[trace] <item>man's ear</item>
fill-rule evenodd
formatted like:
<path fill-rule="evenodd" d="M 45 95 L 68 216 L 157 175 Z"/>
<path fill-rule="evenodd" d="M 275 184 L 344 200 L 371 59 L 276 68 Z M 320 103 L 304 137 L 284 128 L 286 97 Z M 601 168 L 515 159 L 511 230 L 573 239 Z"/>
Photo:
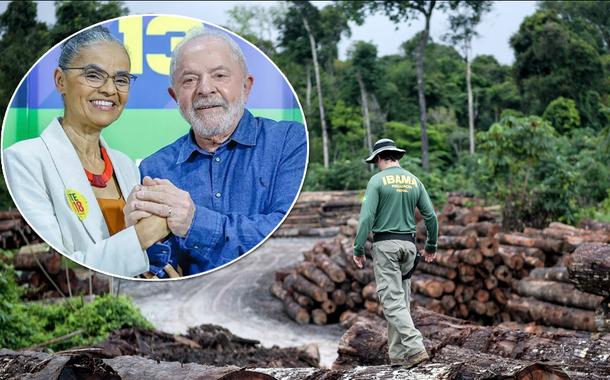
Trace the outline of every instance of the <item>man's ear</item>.
<path fill-rule="evenodd" d="M 176 92 L 175 91 L 172 87 L 168 87 L 167 91 L 171 98 L 178 103 L 177 96 Z"/>
<path fill-rule="evenodd" d="M 58 66 L 54 71 L 54 82 L 56 89 L 61 95 L 65 95 L 65 82 L 64 73 Z"/>
<path fill-rule="evenodd" d="M 250 74 L 248 74 L 244 82 L 244 89 L 246 97 L 248 97 L 251 90 L 253 86 L 254 82 L 254 77 Z"/>

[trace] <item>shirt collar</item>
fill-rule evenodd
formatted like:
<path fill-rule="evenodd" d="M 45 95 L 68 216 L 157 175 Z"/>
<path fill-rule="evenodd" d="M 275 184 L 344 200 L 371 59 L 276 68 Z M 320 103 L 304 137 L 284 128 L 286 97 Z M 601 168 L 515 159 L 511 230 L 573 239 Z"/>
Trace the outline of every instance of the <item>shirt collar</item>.
<path fill-rule="evenodd" d="M 256 144 L 257 131 L 252 122 L 253 116 L 247 109 L 244 109 L 244 113 L 236 129 L 232 135 L 230 139 L 240 144 L 248 146 L 255 146 Z"/>
<path fill-rule="evenodd" d="M 244 109 L 244 114 L 240 120 L 236 129 L 228 140 L 223 145 L 232 140 L 239 144 L 250 146 L 255 146 L 257 133 L 256 129 L 252 123 L 253 115 L 246 109 Z M 177 159 L 176 164 L 180 164 L 184 162 L 196 151 L 202 154 L 210 154 L 199 147 L 196 142 L 192 127 L 184 140 L 179 152 Z"/>

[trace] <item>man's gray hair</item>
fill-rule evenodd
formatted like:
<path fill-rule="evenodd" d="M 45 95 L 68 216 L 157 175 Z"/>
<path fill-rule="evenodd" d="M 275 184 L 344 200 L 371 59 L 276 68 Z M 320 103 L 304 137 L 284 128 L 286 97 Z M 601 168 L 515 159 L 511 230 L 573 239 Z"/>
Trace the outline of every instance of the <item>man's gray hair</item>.
<path fill-rule="evenodd" d="M 130 57 L 125 47 L 121 41 L 114 37 L 106 27 L 100 26 L 99 25 L 92 28 L 88 29 L 73 36 L 62 44 L 60 56 L 58 60 L 58 64 L 60 68 L 65 68 L 70 66 L 73 61 L 80 53 L 82 49 L 98 42 L 112 42 L 116 43 L 123 48 L 128 57 Z"/>
<path fill-rule="evenodd" d="M 170 82 L 173 86 L 175 72 L 178 65 L 178 59 L 183 48 L 186 45 L 193 40 L 203 38 L 212 38 L 221 40 L 227 44 L 233 54 L 234 58 L 243 71 L 244 81 L 248 74 L 248 69 L 244 55 L 238 44 L 227 34 L 211 29 L 209 29 L 203 26 L 196 26 L 189 30 L 181 41 L 177 45 L 172 53 L 170 64 Z"/>

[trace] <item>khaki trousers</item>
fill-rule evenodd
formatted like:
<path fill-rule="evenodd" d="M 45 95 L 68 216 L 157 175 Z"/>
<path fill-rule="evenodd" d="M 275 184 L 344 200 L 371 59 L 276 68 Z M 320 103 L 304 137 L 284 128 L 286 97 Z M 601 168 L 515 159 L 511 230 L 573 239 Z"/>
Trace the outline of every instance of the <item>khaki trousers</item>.
<path fill-rule="evenodd" d="M 425 350 L 421 333 L 416 329 L 410 314 L 410 279 L 402 281 L 402 275 L 407 273 L 413 266 L 417 250 L 416 246 L 409 241 L 395 240 L 388 240 L 373 243 L 374 270 L 378 295 L 383 308 L 385 317 L 388 323 L 388 336 L 389 356 L 391 361 L 399 361 Z"/>

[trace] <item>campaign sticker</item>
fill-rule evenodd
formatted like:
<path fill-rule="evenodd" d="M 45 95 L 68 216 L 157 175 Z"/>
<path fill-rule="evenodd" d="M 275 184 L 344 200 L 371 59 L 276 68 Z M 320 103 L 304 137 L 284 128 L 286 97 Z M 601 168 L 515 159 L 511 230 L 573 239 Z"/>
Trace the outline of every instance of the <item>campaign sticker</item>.
<path fill-rule="evenodd" d="M 72 189 L 66 189 L 65 194 L 69 205 L 72 211 L 77 215 L 80 220 L 83 220 L 87 217 L 89 209 L 88 208 L 88 204 L 86 198 L 80 193 Z"/>

